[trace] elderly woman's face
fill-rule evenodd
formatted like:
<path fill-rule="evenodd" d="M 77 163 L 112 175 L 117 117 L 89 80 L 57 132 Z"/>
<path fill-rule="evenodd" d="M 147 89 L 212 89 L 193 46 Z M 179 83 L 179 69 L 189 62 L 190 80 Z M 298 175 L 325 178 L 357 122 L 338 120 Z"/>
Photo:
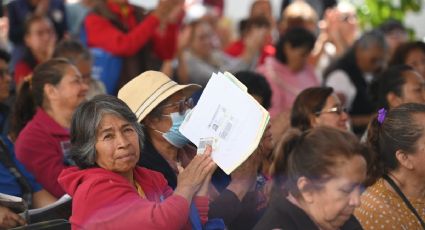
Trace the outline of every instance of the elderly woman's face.
<path fill-rule="evenodd" d="M 172 125 L 172 121 L 170 116 L 168 116 L 172 113 L 174 113 L 178 112 L 183 114 L 184 114 L 184 112 L 192 106 L 188 105 L 188 100 L 183 93 L 179 91 L 172 95 L 166 100 L 165 104 L 161 105 L 162 111 L 161 117 L 160 119 L 156 119 L 154 123 L 148 124 L 149 127 L 156 129 L 162 132 L 167 132 L 170 128 Z"/>
<path fill-rule="evenodd" d="M 333 169 L 333 175 L 336 175 L 321 185 L 321 187 L 308 192 L 308 198 L 304 198 L 306 205 L 306 211 L 321 228 L 322 229 L 339 229 L 350 217 L 353 213 L 355 208 L 360 205 L 360 197 L 362 190 L 361 184 L 363 183 L 366 177 L 366 160 L 361 156 L 357 155 L 350 158 L 341 157 L 336 161 L 338 162 Z"/>
<path fill-rule="evenodd" d="M 338 97 L 334 94 L 333 94 L 328 97 L 324 106 L 322 110 L 317 116 L 315 116 L 312 122 L 312 127 L 323 126 L 328 126 L 340 129 L 346 131 L 348 128 L 348 121 L 349 117 L 347 113 L 341 103 Z"/>
<path fill-rule="evenodd" d="M 138 134 L 132 125 L 127 121 L 113 114 L 105 114 L 102 119 L 97 129 L 95 149 L 96 147 L 96 161 L 97 165 L 103 168 L 117 173 L 124 174 L 131 172 L 135 167 L 140 155 Z"/>

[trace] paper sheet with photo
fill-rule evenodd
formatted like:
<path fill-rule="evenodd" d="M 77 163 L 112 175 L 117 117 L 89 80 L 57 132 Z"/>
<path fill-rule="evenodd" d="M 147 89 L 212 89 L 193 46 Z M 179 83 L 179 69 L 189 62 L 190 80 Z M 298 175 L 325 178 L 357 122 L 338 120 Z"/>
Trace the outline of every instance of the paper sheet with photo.
<path fill-rule="evenodd" d="M 214 138 L 212 158 L 225 173 L 229 174 L 249 157 L 258 145 L 269 119 L 269 114 L 253 97 L 246 92 L 246 87 L 241 83 L 232 75 L 228 73 L 213 74 L 196 106 L 186 118 L 180 128 L 180 132 L 195 144 L 198 148 L 205 144 L 204 140 L 210 140 Z"/>

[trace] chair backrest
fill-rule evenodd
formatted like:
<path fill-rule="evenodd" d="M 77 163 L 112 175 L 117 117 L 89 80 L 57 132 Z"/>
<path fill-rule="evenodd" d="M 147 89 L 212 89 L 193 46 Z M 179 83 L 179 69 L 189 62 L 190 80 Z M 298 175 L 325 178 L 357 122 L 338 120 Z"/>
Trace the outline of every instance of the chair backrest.
<path fill-rule="evenodd" d="M 45 221 L 18 227 L 14 228 L 11 229 L 13 230 L 71 230 L 71 226 L 70 222 L 64 219 L 55 219 L 53 220 Z"/>

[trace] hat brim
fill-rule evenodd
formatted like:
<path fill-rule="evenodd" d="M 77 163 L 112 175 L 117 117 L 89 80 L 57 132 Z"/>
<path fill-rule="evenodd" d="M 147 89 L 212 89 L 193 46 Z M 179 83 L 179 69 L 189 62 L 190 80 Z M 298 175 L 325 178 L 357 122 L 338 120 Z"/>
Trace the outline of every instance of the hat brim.
<path fill-rule="evenodd" d="M 181 91 L 185 96 L 186 97 L 191 97 L 194 93 L 202 88 L 200 85 L 194 84 L 180 85 L 176 84 L 163 93 L 150 103 L 142 113 L 138 117 L 138 123 L 142 122 L 145 117 L 150 113 L 161 103 L 174 94 Z"/>

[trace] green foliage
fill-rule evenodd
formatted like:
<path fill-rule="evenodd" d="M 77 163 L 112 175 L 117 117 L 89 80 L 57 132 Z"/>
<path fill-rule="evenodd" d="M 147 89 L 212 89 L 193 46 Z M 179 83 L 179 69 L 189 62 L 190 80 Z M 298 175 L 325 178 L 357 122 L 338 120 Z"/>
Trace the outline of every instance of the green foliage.
<path fill-rule="evenodd" d="M 369 28 L 374 28 L 378 26 L 385 21 L 390 18 L 396 19 L 402 22 L 404 21 L 405 14 L 410 11 L 415 12 L 419 12 L 423 4 L 423 0 L 363 0 L 361 5 L 357 5 L 357 11 L 359 22 L 362 28 L 366 29 Z"/>

